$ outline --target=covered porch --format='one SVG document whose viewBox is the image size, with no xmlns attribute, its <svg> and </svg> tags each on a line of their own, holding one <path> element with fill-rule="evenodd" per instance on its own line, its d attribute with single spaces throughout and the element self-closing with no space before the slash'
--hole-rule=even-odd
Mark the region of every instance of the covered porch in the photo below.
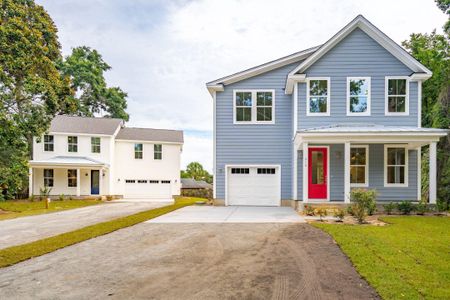
<svg viewBox="0 0 450 300">
<path fill-rule="evenodd" d="M 304 203 L 338 203 L 346 204 L 350 202 L 350 190 L 357 187 L 376 189 L 379 193 L 378 201 L 419 201 L 421 197 L 421 151 L 424 146 L 429 146 L 429 166 L 430 174 L 436 174 L 436 145 L 440 138 L 447 135 L 447 131 L 442 129 L 385 126 L 360 124 L 341 125 L 304 129 L 296 132 L 294 140 L 294 160 L 293 193 L 295 200 L 300 200 Z M 436 204 L 436 175 L 429 175 L 429 203 Z"/>
<path fill-rule="evenodd" d="M 107 177 L 109 168 L 107 164 L 84 157 L 75 157 L 58 156 L 47 159 L 38 161 L 34 160 L 30 161 L 29 174 L 29 196 L 34 195 L 39 195 L 41 188 L 47 187 L 51 188 L 50 195 L 55 196 L 61 195 L 78 197 L 83 196 L 92 196 L 108 194 L 108 181 Z"/>
</svg>

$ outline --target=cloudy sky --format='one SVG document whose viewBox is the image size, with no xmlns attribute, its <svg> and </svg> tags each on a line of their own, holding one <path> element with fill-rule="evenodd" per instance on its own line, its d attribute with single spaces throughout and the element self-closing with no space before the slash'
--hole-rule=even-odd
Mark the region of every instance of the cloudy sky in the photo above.
<svg viewBox="0 0 450 300">
<path fill-rule="evenodd" d="M 415 32 L 429 32 L 436 28 L 440 31 L 446 17 L 436 6 L 432 0 L 390 0 L 386 1 L 336 0 L 281 0 L 271 1 L 251 0 L 247 1 L 231 0 L 206 1 L 122 0 L 37 0 L 49 13 L 57 25 L 64 55 L 68 55 L 73 47 L 84 45 L 97 49 L 113 69 L 107 73 L 107 80 L 110 86 L 119 86 L 128 93 L 128 111 L 131 116 L 128 126 L 178 129 L 185 131 L 185 144 L 182 156 L 182 167 L 192 161 L 200 161 L 208 170 L 212 171 L 212 101 L 205 87 L 206 82 L 289 54 L 303 49 L 322 44 L 357 15 L 362 14 L 398 43 L 408 38 L 409 34 Z"/>
</svg>

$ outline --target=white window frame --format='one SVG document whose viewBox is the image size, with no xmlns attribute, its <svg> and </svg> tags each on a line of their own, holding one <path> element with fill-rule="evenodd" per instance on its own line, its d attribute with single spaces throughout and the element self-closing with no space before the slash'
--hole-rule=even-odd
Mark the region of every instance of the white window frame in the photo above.
<svg viewBox="0 0 450 300">
<path fill-rule="evenodd" d="M 78 153 L 78 136 L 69 135 L 71 136 L 67 136 L 67 152 L 70 153 Z M 71 142 L 69 141 L 71 137 L 75 138 L 76 142 Z M 75 147 L 76 151 L 70 151 L 71 146 L 74 147 Z"/>
<path fill-rule="evenodd" d="M 408 182 L 409 164 L 408 151 L 408 147 L 404 144 L 385 144 L 384 147 L 384 187 L 408 187 Z M 387 163 L 388 155 L 387 157 L 388 152 L 388 148 L 404 148 L 405 150 L 405 166 L 404 183 L 388 183 L 387 180 L 387 167 L 388 167 Z"/>
<path fill-rule="evenodd" d="M 43 174 L 44 186 L 47 187 L 54 187 L 54 169 L 50 169 L 47 168 L 43 169 Z M 46 171 L 51 171 L 51 176 L 46 176 Z M 50 181 L 51 179 L 51 185 L 45 185 L 46 181 Z"/>
<path fill-rule="evenodd" d="M 369 146 L 367 145 L 350 145 L 350 155 L 351 153 L 351 149 L 354 148 L 364 148 L 366 151 L 366 164 L 364 165 L 352 165 L 351 163 L 351 159 L 349 159 L 350 167 L 350 172 L 352 166 L 360 167 L 363 166 L 365 167 L 365 182 L 363 183 L 351 183 L 350 181 L 350 187 L 368 187 L 369 185 Z"/>
<path fill-rule="evenodd" d="M 95 153 L 97 154 L 101 153 L 101 137 L 91 137 L 91 153 Z M 97 144 L 99 145 L 93 143 L 94 139 L 98 139 L 99 143 Z M 94 151 L 94 147 L 97 147 L 98 146 L 98 150 L 100 151 L 96 152 Z"/>
<path fill-rule="evenodd" d="M 346 108 L 347 116 L 370 116 L 371 114 L 371 77 L 357 76 L 353 77 L 347 77 L 346 91 L 347 97 L 346 104 Z M 368 89 L 367 106 L 367 110 L 364 112 L 351 112 L 350 109 L 350 81 L 353 80 L 362 80 L 360 79 L 368 81 Z"/>
<path fill-rule="evenodd" d="M 330 116 L 331 106 L 330 108 L 331 90 L 331 82 L 330 77 L 308 77 L 306 80 L 306 116 Z M 325 112 L 310 112 L 310 81 L 313 80 L 326 80 L 327 82 L 327 111 Z"/>
<path fill-rule="evenodd" d="M 409 92 L 410 78 L 407 76 L 386 76 L 385 79 L 385 115 L 388 116 L 409 116 Z M 388 96 L 389 98 L 388 91 L 388 81 L 394 79 L 406 80 L 406 88 L 405 93 L 406 91 L 405 104 L 405 112 L 389 112 L 389 105 Z M 393 96 L 404 96 L 402 95 L 390 95 Z"/>
<path fill-rule="evenodd" d="M 233 124 L 240 124 L 238 125 L 247 124 L 275 124 L 275 89 L 240 89 L 238 90 L 233 90 Z M 236 121 L 236 93 L 247 92 L 251 93 L 252 97 L 251 116 L 251 121 Z M 272 92 L 272 121 L 257 121 L 257 92 Z"/>
<path fill-rule="evenodd" d="M 133 150 L 134 150 L 133 154 L 134 159 L 138 159 L 142 160 L 144 157 L 143 158 L 144 148 L 144 144 L 142 143 L 134 143 Z M 138 145 L 142 145 L 142 149 L 139 151 L 136 150 L 136 146 Z M 141 153 L 141 157 L 136 157 L 137 152 L 138 153 Z"/>
<path fill-rule="evenodd" d="M 54 152 L 54 135 L 44 135 L 43 140 L 44 144 L 43 142 L 44 148 L 44 152 Z M 51 142 L 47 141 L 46 142 L 46 137 L 51 137 Z M 51 146 L 52 150 L 48 150 L 47 151 L 46 146 Z"/>
<path fill-rule="evenodd" d="M 67 187 L 72 188 L 77 187 L 77 183 L 78 183 L 77 177 L 79 176 L 78 171 L 79 173 L 78 169 L 67 169 Z M 71 180 L 75 180 L 74 186 L 73 184 L 72 187 L 69 183 Z M 75 171 L 75 176 L 70 176 L 70 171 Z"/>
<path fill-rule="evenodd" d="M 154 160 L 162 160 L 163 158 L 163 145 L 161 144 L 154 144 L 154 148 L 153 146 L 154 152 L 154 157 L 153 155 Z M 158 146 L 160 146 L 161 151 L 157 151 L 156 148 Z M 160 154 L 160 158 L 156 158 L 157 153 L 158 154 Z"/>
</svg>

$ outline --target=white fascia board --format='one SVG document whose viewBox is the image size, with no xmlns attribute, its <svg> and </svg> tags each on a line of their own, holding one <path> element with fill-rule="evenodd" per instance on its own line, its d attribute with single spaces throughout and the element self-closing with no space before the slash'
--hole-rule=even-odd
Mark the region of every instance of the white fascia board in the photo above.
<svg viewBox="0 0 450 300">
<path fill-rule="evenodd" d="M 411 79 L 409 80 L 414 81 L 425 81 L 431 77 L 433 75 L 430 73 L 414 73 L 408 77 Z"/>
<path fill-rule="evenodd" d="M 359 15 L 324 44 L 313 54 L 310 56 L 291 72 L 289 75 L 293 75 L 299 72 L 303 72 L 320 58 L 330 50 L 356 28 L 360 28 L 362 30 L 403 63 L 415 72 L 421 73 L 432 74 L 430 70 L 424 66 L 414 58 L 410 54 L 377 28 L 361 15 Z"/>
<path fill-rule="evenodd" d="M 165 141 L 147 140 L 137 140 L 119 139 L 115 139 L 116 142 L 129 143 L 145 143 L 158 144 L 175 145 L 182 145 L 185 143 L 179 142 L 171 142 Z"/>
<path fill-rule="evenodd" d="M 306 80 L 306 74 L 295 74 L 293 75 L 288 75 L 285 88 L 285 94 L 289 95 L 293 93 L 295 83 L 301 82 L 305 82 Z"/>
<path fill-rule="evenodd" d="M 213 99 L 215 99 L 214 95 L 215 95 L 216 92 L 220 92 L 224 91 L 224 85 L 222 84 L 210 84 L 212 85 L 207 84 L 206 86 L 209 92 Z"/>
</svg>

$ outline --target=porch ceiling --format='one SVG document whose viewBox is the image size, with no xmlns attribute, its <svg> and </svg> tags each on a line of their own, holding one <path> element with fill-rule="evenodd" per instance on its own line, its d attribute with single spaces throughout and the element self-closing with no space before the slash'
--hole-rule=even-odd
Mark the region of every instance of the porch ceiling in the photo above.
<svg viewBox="0 0 450 300">
<path fill-rule="evenodd" d="M 107 168 L 108 164 L 86 157 L 66 156 L 56 156 L 51 158 L 42 160 L 33 160 L 29 162 L 31 167 L 67 167 L 88 168 Z"/>
</svg>

